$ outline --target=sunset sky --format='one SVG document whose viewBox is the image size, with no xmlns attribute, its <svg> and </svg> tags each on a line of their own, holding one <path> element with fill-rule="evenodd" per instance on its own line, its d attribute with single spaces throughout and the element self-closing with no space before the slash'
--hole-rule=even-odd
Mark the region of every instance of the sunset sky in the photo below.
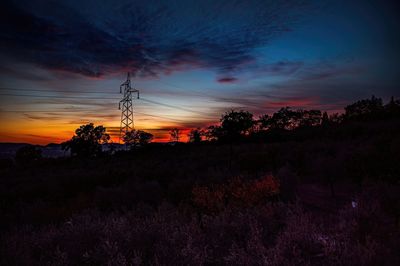
<svg viewBox="0 0 400 266">
<path fill-rule="evenodd" d="M 355 1 L 309 1 L 305 0 L 283 1 L 248 0 L 244 1 L 223 0 L 181 1 L 76 0 L 62 1 L 35 0 L 25 1 L 5 1 L 0 4 L 0 133 L 0 142 L 58 143 L 69 139 L 78 126 L 90 122 L 108 127 L 110 133 L 118 132 L 121 112 L 117 106 L 122 96 L 119 92 L 119 85 L 124 82 L 128 71 L 132 73 L 133 87 L 140 90 L 141 99 L 135 101 L 135 128 L 149 131 L 156 136 L 156 141 L 169 140 L 168 130 L 174 127 L 182 128 L 185 134 L 191 128 L 208 126 L 218 121 L 222 113 L 230 109 L 245 109 L 257 115 L 273 112 L 284 106 L 309 109 L 316 108 L 330 112 L 338 112 L 353 101 L 375 95 L 386 100 L 391 96 L 399 96 L 400 28 L 399 9 L 394 2 L 373 0 Z"/>
</svg>

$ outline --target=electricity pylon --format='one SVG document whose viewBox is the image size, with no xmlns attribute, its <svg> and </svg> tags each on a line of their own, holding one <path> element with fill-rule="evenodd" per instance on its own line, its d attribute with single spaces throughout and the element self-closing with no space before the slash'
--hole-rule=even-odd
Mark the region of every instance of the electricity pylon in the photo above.
<svg viewBox="0 0 400 266">
<path fill-rule="evenodd" d="M 121 118 L 120 129 L 119 144 L 121 141 L 121 139 L 125 133 L 134 129 L 133 112 L 133 107 L 132 94 L 135 93 L 137 94 L 137 99 L 139 99 L 139 92 L 137 89 L 133 89 L 131 86 L 130 75 L 129 71 L 127 75 L 127 80 L 122 84 L 120 86 L 120 93 L 124 93 L 123 99 L 119 102 L 119 110 L 121 110 L 121 103 L 122 105 L 122 109 Z"/>
</svg>

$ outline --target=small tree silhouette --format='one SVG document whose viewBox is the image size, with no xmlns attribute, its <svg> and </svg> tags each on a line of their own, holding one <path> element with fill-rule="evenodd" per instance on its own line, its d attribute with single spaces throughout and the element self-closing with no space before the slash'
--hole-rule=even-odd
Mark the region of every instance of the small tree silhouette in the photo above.
<svg viewBox="0 0 400 266">
<path fill-rule="evenodd" d="M 124 143 L 131 147 L 131 149 L 138 146 L 144 146 L 151 142 L 153 138 L 153 135 L 150 133 L 140 130 L 131 130 L 133 131 L 126 132 L 126 133 L 123 137 L 123 139 Z"/>
<path fill-rule="evenodd" d="M 178 128 L 175 128 L 171 130 L 170 133 L 170 140 L 174 142 L 179 142 L 181 132 L 180 131 Z"/>
<path fill-rule="evenodd" d="M 257 122 L 258 125 L 258 129 L 261 130 L 265 130 L 269 129 L 270 125 L 271 116 L 267 115 L 269 114 L 265 114 L 260 116 Z"/>
<path fill-rule="evenodd" d="M 322 115 L 321 122 L 321 126 L 325 127 L 329 125 L 330 123 L 329 117 L 326 111 L 324 111 Z"/>
<path fill-rule="evenodd" d="M 254 124 L 253 116 L 250 112 L 241 110 L 242 111 L 236 111 L 232 110 L 224 114 L 221 118 L 221 129 L 225 138 L 226 138 L 230 141 L 238 140 L 240 137 L 248 134 L 252 128 Z"/>
<path fill-rule="evenodd" d="M 292 108 L 289 107 L 284 107 L 286 108 L 281 108 L 278 112 L 274 113 L 270 119 L 269 120 L 269 128 L 274 129 L 287 129 L 287 130 L 296 128 L 300 122 L 301 116 L 301 112 L 295 111 L 290 109 Z"/>
<path fill-rule="evenodd" d="M 89 157 L 96 156 L 100 154 L 102 150 L 100 145 L 106 143 L 110 140 L 110 136 L 105 133 L 107 128 L 100 126 L 94 127 L 93 123 L 88 123 L 90 124 L 80 126 L 75 132 L 75 136 L 74 136 L 68 141 L 62 143 L 62 149 L 67 150 L 71 150 L 71 156 L 82 156 Z"/>
<path fill-rule="evenodd" d="M 189 139 L 189 142 L 194 143 L 198 143 L 202 141 L 202 137 L 204 134 L 204 132 L 198 128 L 196 129 L 192 129 L 188 135 Z"/>
<path fill-rule="evenodd" d="M 399 99 L 395 100 L 393 96 L 392 96 L 388 104 L 387 103 L 384 107 L 387 114 L 386 116 L 389 117 L 399 117 L 400 115 L 400 101 Z"/>
<path fill-rule="evenodd" d="M 321 125 L 322 115 L 320 110 L 300 110 L 299 112 L 298 110 L 299 116 L 299 126 L 302 127 L 311 127 Z"/>
<path fill-rule="evenodd" d="M 207 127 L 204 133 L 204 135 L 207 141 L 215 141 L 219 140 L 222 136 L 222 130 L 220 126 L 216 126 L 212 125 L 208 127 Z"/>
<path fill-rule="evenodd" d="M 382 99 L 374 96 L 372 96 L 371 99 L 366 99 L 358 101 L 352 104 L 345 107 L 345 118 L 349 120 L 357 120 L 372 119 L 381 117 L 383 115 L 383 111 L 384 109 Z"/>
</svg>

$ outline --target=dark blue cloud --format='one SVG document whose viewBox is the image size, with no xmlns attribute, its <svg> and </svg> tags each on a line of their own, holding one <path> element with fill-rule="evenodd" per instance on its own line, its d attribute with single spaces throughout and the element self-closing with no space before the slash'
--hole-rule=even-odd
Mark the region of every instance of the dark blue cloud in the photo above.
<svg viewBox="0 0 400 266">
<path fill-rule="evenodd" d="M 69 71 L 87 76 L 96 77 L 112 72 L 128 69 L 142 75 L 152 75 L 195 67 L 212 68 L 222 76 L 240 70 L 243 65 L 254 59 L 253 49 L 267 44 L 272 38 L 289 30 L 298 17 L 302 14 L 307 6 L 306 1 L 301 0 L 283 1 L 267 1 L 261 0 L 243 1 L 127 1 L 31 1 L 24 3 L 20 1 L 3 1 L 1 5 L 0 18 L 0 53 L 11 55 L 19 60 L 34 63 L 49 69 Z"/>
</svg>

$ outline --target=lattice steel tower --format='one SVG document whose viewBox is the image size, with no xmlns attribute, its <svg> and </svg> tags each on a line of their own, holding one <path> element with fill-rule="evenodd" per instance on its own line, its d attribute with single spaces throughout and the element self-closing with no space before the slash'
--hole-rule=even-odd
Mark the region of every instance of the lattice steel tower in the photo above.
<svg viewBox="0 0 400 266">
<path fill-rule="evenodd" d="M 120 92 L 121 94 L 123 90 L 124 95 L 123 99 L 119 102 L 119 110 L 121 110 L 121 103 L 122 105 L 122 111 L 121 115 L 120 132 L 119 141 L 120 143 L 121 139 L 125 133 L 134 129 L 133 110 L 133 103 L 132 94 L 136 93 L 137 95 L 136 99 L 139 99 L 139 92 L 137 89 L 133 89 L 131 86 L 130 75 L 129 71 L 127 75 L 127 80 L 122 84 L 120 86 Z"/>
</svg>

